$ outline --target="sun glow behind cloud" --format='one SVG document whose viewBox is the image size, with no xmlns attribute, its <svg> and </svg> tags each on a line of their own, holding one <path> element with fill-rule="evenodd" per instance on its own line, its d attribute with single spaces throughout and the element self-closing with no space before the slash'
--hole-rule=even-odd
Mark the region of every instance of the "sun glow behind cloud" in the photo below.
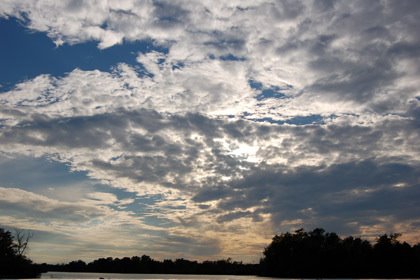
<svg viewBox="0 0 420 280">
<path fill-rule="evenodd" d="M 109 255 L 121 256 L 147 253 L 158 258 L 171 257 L 209 258 L 230 257 L 255 262 L 274 232 L 319 226 L 344 234 L 368 235 L 397 230 L 412 241 L 418 241 L 419 160 L 419 102 L 418 19 L 420 8 L 417 2 L 408 0 L 400 3 L 389 1 L 242 1 L 225 3 L 210 1 L 59 1 L 1 1 L 0 6 L 2 33 L 27 31 L 12 37 L 2 51 L 7 65 L 1 65 L 3 73 L 15 73 L 3 76 L 0 98 L 0 163 L 11 172 L 2 172 L 0 225 L 27 228 L 54 237 L 56 248 L 39 236 L 31 253 L 36 261 L 60 261 Z M 46 181 L 38 176 L 49 163 L 58 167 L 45 170 L 53 178 L 63 170 L 77 181 L 68 184 L 59 180 Z M 16 64 L 6 59 L 9 52 L 19 58 L 19 51 L 27 53 Z M 43 67 L 37 56 L 37 47 L 49 67 Z M 12 48 L 23 43 L 36 48 Z M 59 252 L 63 252 L 69 259 L 59 259 Z M 29 211 L 31 207 L 38 211 L 36 216 Z"/>
</svg>

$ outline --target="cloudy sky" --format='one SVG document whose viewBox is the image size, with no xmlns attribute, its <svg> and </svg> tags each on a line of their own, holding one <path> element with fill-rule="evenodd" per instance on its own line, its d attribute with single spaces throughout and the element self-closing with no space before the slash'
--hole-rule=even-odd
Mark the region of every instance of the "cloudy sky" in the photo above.
<svg viewBox="0 0 420 280">
<path fill-rule="evenodd" d="M 36 262 L 55 262 L 111 256 L 116 257 L 147 254 L 157 259 L 181 257 L 200 260 L 221 258 L 257 262 L 273 234 L 298 229 L 319 227 L 342 234 L 371 238 L 386 232 L 401 232 L 404 240 L 420 243 L 420 2 L 416 0 L 390 1 L 295 1 L 163 1 L 105 0 L 101 1 L 1 0 L 0 10 L 0 227 L 30 230 L 34 234 L 28 255 Z"/>
</svg>

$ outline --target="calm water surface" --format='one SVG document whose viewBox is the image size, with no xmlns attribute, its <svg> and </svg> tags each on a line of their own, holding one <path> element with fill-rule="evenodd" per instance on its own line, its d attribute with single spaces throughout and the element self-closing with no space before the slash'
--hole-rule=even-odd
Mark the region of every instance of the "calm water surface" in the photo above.
<svg viewBox="0 0 420 280">
<path fill-rule="evenodd" d="M 275 279 L 273 278 L 262 277 L 252 276 L 245 276 L 223 275 L 197 275 L 175 274 L 125 274 L 103 273 L 82 273 L 60 272 L 48 272 L 42 274 L 41 277 L 43 279 L 98 279 L 102 278 L 107 279 L 121 279 L 125 280 L 132 279 L 167 279 L 182 280 L 180 279 L 195 280 L 193 279 L 202 280 L 206 279 L 215 280 L 237 280 L 270 279 Z"/>
<path fill-rule="evenodd" d="M 190 280 L 203 280 L 207 279 L 212 280 L 253 280 L 255 279 L 262 280 L 279 279 L 275 278 L 252 276 L 246 276 L 224 275 L 198 275 L 176 274 L 127 274 L 105 273 L 82 273 L 60 272 L 48 272 L 42 274 L 41 277 L 43 279 L 83 279 L 81 280 L 90 279 L 98 279 L 102 278 L 104 279 L 125 280 L 134 279 L 132 280 L 143 279 L 150 279 L 155 280 L 159 279 L 170 280 L 168 279 L 179 280 L 183 279 Z M 327 279 L 330 280 L 344 280 L 342 279 Z M 282 279 L 285 280 L 293 280 L 291 279 Z M 398 280 L 397 278 L 392 280 Z"/>
</svg>

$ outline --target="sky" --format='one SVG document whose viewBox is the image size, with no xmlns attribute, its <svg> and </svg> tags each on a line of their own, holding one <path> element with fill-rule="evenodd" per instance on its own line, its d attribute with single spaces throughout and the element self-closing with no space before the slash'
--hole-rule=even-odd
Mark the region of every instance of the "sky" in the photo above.
<svg viewBox="0 0 420 280">
<path fill-rule="evenodd" d="M 28 256 L 36 262 L 60 263 L 78 259 L 88 261 L 101 257 L 120 257 L 146 254 L 156 259 L 183 258 L 198 260 L 229 258 L 246 262 L 258 262 L 273 235 L 302 228 L 309 230 L 318 227 L 343 235 L 360 236 L 371 240 L 383 233 L 402 232 L 401 239 L 415 244 L 420 240 L 420 1 L 352 0 L 213 1 L 55 0 L 1 0 L 0 9 L 0 227 L 32 231 Z"/>
</svg>

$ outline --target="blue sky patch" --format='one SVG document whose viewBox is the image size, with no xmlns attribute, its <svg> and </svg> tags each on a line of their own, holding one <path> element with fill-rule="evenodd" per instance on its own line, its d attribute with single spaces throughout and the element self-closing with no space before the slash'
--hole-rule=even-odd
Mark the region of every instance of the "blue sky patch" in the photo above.
<svg viewBox="0 0 420 280">
<path fill-rule="evenodd" d="M 248 82 L 251 88 L 257 90 L 262 90 L 263 86 L 264 85 L 260 82 L 253 80 L 249 80 Z"/>
<path fill-rule="evenodd" d="M 286 120 L 276 120 L 270 117 L 254 119 L 250 119 L 257 122 L 267 122 L 272 124 L 276 124 L 283 125 L 281 124 L 301 125 L 322 124 L 324 123 L 324 118 L 320 115 L 312 115 L 308 116 L 298 116 L 290 118 Z"/>
<path fill-rule="evenodd" d="M 219 60 L 226 61 L 245 61 L 246 59 L 247 58 L 243 57 L 236 56 L 232 54 L 226 54 L 228 55 L 223 55 L 219 57 L 221 59 Z"/>
<path fill-rule="evenodd" d="M 279 91 L 279 87 L 273 87 L 266 89 L 262 90 L 260 94 L 256 96 L 256 99 L 259 101 L 269 98 L 274 98 L 281 99 L 286 97 L 287 96 L 280 92 Z"/>
<path fill-rule="evenodd" d="M 323 124 L 323 122 L 324 118 L 320 115 L 311 115 L 307 116 L 297 116 L 292 118 L 285 121 L 285 123 L 290 124 L 298 125 L 317 124 Z"/>
<path fill-rule="evenodd" d="M 222 61 L 244 61 L 247 59 L 244 57 L 240 56 L 236 56 L 231 53 L 223 55 L 217 57 L 213 54 L 209 54 L 208 58 L 212 60 L 218 59 Z"/>
<path fill-rule="evenodd" d="M 251 79 L 251 80 L 248 81 L 250 87 L 260 93 L 256 96 L 256 100 L 260 101 L 271 98 L 278 99 L 288 98 L 287 97 L 282 91 L 287 90 L 294 87 L 290 86 L 292 85 L 288 85 L 285 87 L 281 87 L 273 85 L 268 86 L 264 86 L 262 83 Z"/>
<path fill-rule="evenodd" d="M 0 45 L 0 92 L 8 91 L 18 83 L 35 77 L 41 74 L 49 74 L 53 76 L 61 76 L 77 68 L 84 70 L 95 70 L 108 71 L 114 66 L 120 63 L 125 63 L 131 65 L 135 65 L 140 74 L 147 74 L 141 66 L 136 60 L 138 53 L 146 53 L 152 51 L 156 51 L 164 53 L 168 52 L 167 47 L 157 46 L 152 40 L 144 40 L 132 42 L 128 42 L 105 49 L 101 50 L 96 47 L 98 43 L 94 41 L 73 45 L 65 44 L 57 48 L 50 38 L 44 33 L 38 32 L 34 32 L 24 27 L 18 20 L 13 18 L 7 19 L 0 18 L 0 37 L 3 41 Z"/>
<path fill-rule="evenodd" d="M 86 172 L 71 172 L 69 166 L 63 163 L 50 160 L 46 158 L 17 157 L 12 159 L 0 158 L 0 179 L 2 187 L 12 187 L 24 189 L 30 191 L 43 188 L 78 184 L 91 180 L 87 175 Z M 16 174 L 21 174 L 21 176 L 16 176 Z"/>
</svg>

